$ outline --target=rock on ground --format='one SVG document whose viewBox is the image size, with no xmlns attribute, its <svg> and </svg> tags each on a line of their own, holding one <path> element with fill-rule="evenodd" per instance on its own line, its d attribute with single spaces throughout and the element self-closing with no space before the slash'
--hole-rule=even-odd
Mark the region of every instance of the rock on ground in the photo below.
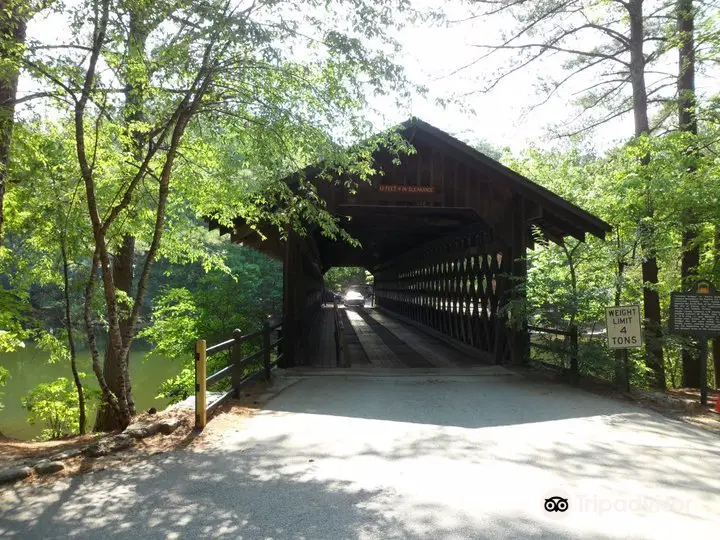
<svg viewBox="0 0 720 540">
<path fill-rule="evenodd" d="M 63 463 L 59 461 L 50 461 L 44 460 L 37 463 L 33 468 L 36 473 L 41 475 L 50 474 L 63 470 L 65 467 Z"/>
<path fill-rule="evenodd" d="M 82 448 L 74 448 L 73 449 L 69 449 L 61 452 L 50 457 L 50 461 L 60 461 L 78 456 L 82 453 Z"/>
<path fill-rule="evenodd" d="M 83 452 L 86 455 L 90 457 L 98 457 L 107 455 L 111 453 L 131 447 L 134 443 L 134 439 L 132 436 L 125 434 L 122 434 L 100 441 L 86 448 Z"/>
<path fill-rule="evenodd" d="M 10 483 L 18 481 L 28 477 L 32 472 L 32 468 L 25 466 L 20 466 L 18 467 L 11 467 L 6 469 L 0 470 L 0 484 Z"/>
<path fill-rule="evenodd" d="M 128 426 L 123 433 L 135 439 L 142 439 L 156 434 L 160 429 L 160 425 L 156 422 L 139 421 Z"/>
<path fill-rule="evenodd" d="M 159 430 L 162 434 L 167 435 L 173 433 L 182 423 L 183 425 L 183 420 L 178 418 L 170 418 L 162 420 L 158 425 Z"/>
</svg>

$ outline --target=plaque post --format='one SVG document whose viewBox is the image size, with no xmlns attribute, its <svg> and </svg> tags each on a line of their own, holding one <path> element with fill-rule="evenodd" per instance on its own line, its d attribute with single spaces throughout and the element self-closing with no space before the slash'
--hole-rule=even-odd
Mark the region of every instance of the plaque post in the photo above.
<svg viewBox="0 0 720 540">
<path fill-rule="evenodd" d="M 698 341 L 698 356 L 700 364 L 700 404 L 706 407 L 708 400 L 707 369 L 708 351 L 708 342 L 712 337 L 720 335 L 720 297 L 712 283 L 706 280 L 699 280 L 685 293 L 671 292 L 670 321 L 670 331 L 677 334 L 696 337 Z"/>
</svg>

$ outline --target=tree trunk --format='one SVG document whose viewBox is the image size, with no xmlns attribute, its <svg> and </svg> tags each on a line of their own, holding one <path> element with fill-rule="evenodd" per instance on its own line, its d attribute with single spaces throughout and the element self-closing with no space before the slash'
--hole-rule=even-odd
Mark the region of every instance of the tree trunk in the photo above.
<svg viewBox="0 0 720 540">
<path fill-rule="evenodd" d="M 141 122 L 144 118 L 144 98 L 143 77 L 136 72 L 143 59 L 149 28 L 141 13 L 133 9 L 130 14 L 128 41 L 129 56 L 125 76 L 125 118 L 132 143 L 130 149 L 139 161 L 142 157 L 142 134 L 132 130 L 130 126 L 135 122 Z M 134 276 L 135 238 L 126 234 L 121 249 L 113 257 L 113 274 L 116 287 L 126 293 L 131 299 Z M 119 382 L 123 370 L 126 383 L 126 393 L 130 416 L 136 413 L 129 373 L 130 354 L 123 360 L 120 353 L 108 343 L 105 354 L 104 371 L 106 379 Z M 120 427 L 119 422 L 109 407 L 100 407 L 96 421 L 96 430 L 109 431 Z M 120 320 L 120 328 L 124 347 L 134 338 L 129 318 L 129 310 L 125 309 Z M 115 392 L 115 388 L 111 382 L 111 389 Z"/>
<path fill-rule="evenodd" d="M 620 306 L 622 301 L 623 281 L 626 264 L 623 256 L 620 251 L 621 245 L 620 231 L 616 229 L 617 239 L 617 245 L 618 255 L 616 267 L 616 279 L 614 301 L 614 306 Z M 627 387 L 626 375 L 624 368 L 624 352 L 620 349 L 615 349 L 615 383 L 620 387 Z"/>
<path fill-rule="evenodd" d="M 683 212 L 683 224 L 684 230 L 682 236 L 681 277 L 682 290 L 688 290 L 696 276 L 700 260 L 700 251 L 697 242 L 697 234 L 695 230 L 688 227 L 694 227 L 693 223 L 694 219 L 692 210 L 688 209 Z M 687 344 L 683 346 L 681 355 L 682 361 L 682 387 L 700 388 L 701 382 L 701 374 L 699 352 L 699 345 L 696 339 L 689 339 Z"/>
<path fill-rule="evenodd" d="M 124 292 L 131 298 L 134 273 L 135 238 L 126 236 L 118 253 L 113 256 L 112 272 L 116 289 Z M 120 391 L 121 372 L 123 368 L 121 360 L 115 347 L 114 348 L 109 340 L 106 346 L 104 359 L 103 374 L 111 391 L 117 396 Z M 95 431 L 112 431 L 122 427 L 119 418 L 117 418 L 109 404 L 103 402 L 98 410 L 95 425 Z M 129 326 L 127 314 L 128 309 L 125 305 L 121 310 L 120 328 L 124 344 L 128 334 Z M 128 403 L 132 403 L 130 396 L 131 388 L 127 385 Z"/>
<path fill-rule="evenodd" d="M 694 11 L 693 0 L 677 0 L 677 26 L 680 43 L 679 47 L 678 104 L 678 122 L 680 130 L 697 135 L 698 126 L 695 111 L 695 68 L 694 45 Z M 681 280 L 683 289 L 687 289 L 696 276 L 700 260 L 700 250 L 697 243 L 696 218 L 692 208 L 683 209 L 682 218 L 683 229 L 682 240 Z M 699 388 L 701 384 L 700 360 L 697 346 L 683 346 L 682 355 L 682 386 L 687 387 Z"/>
<path fill-rule="evenodd" d="M 3 77 L 0 71 L 0 247 L 3 243 L 4 233 L 4 198 L 6 190 L 7 171 L 10 155 L 10 149 L 14 118 L 20 62 L 23 56 L 29 10 L 25 2 L 9 2 L 5 0 L 0 0 L 0 58 L 3 62 L 2 70 L 6 72 Z"/>
<path fill-rule="evenodd" d="M 720 389 L 720 337 L 715 337 L 712 341 L 712 349 L 715 383 L 715 388 Z M 716 224 L 714 228 L 714 267 L 716 274 L 720 269 L 720 224 Z"/>
<path fill-rule="evenodd" d="M 65 236 L 64 231 L 61 240 L 61 251 L 63 271 L 63 279 L 65 307 L 65 314 L 67 337 L 70 355 L 71 370 L 78 397 L 79 415 L 79 434 L 83 436 L 86 432 L 87 421 L 86 416 L 86 408 L 84 391 L 77 367 L 76 358 L 76 350 L 73 332 L 71 312 L 68 259 Z"/>
<path fill-rule="evenodd" d="M 651 231 L 645 231 L 643 242 L 644 255 L 642 265 L 643 293 L 643 303 L 646 325 L 646 365 L 651 369 L 650 386 L 657 389 L 666 389 L 662 342 L 661 308 L 657 290 L 658 278 L 658 266 Z M 645 57 L 643 52 L 644 34 L 644 26 L 642 0 L 629 0 L 627 6 L 630 22 L 630 72 L 633 97 L 633 108 L 636 136 L 649 135 L 647 91 L 644 73 Z M 653 213 L 652 194 L 647 190 L 647 216 L 652 217 Z M 648 154 L 642 161 L 644 166 L 651 160 Z"/>
</svg>

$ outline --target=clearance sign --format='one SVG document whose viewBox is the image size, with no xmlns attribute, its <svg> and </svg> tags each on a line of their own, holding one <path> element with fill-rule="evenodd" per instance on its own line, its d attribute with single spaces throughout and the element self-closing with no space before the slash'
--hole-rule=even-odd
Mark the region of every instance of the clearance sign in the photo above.
<svg viewBox="0 0 720 540">
<path fill-rule="evenodd" d="M 622 306 L 606 307 L 606 315 L 608 346 L 612 349 L 620 349 L 637 348 L 642 346 L 642 336 L 640 312 L 640 305 L 632 305 L 630 306 Z"/>
</svg>

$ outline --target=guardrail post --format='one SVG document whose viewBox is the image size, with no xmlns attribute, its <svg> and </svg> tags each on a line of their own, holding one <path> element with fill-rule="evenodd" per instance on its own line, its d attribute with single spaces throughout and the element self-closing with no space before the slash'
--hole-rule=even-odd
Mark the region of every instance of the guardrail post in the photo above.
<svg viewBox="0 0 720 540">
<path fill-rule="evenodd" d="M 243 378 L 243 373 L 240 363 L 243 358 L 243 352 L 242 347 L 243 335 L 241 329 L 236 329 L 232 331 L 232 336 L 235 341 L 232 346 L 230 352 L 230 362 L 234 367 L 231 374 L 231 384 L 234 391 L 234 397 L 239 399 L 239 385 Z"/>
<path fill-rule="evenodd" d="M 195 428 L 202 429 L 205 427 L 207 419 L 207 394 L 206 392 L 207 382 L 206 365 L 207 367 L 206 348 L 206 341 L 197 339 L 195 349 Z"/>
<path fill-rule="evenodd" d="M 579 346 L 578 343 L 578 326 L 572 325 L 569 330 L 570 330 L 570 373 L 571 381 L 573 384 L 577 383 L 579 378 L 578 359 Z"/>
<path fill-rule="evenodd" d="M 267 318 L 263 323 L 263 360 L 265 376 L 266 380 L 270 381 L 271 377 L 271 370 L 270 366 L 271 362 L 271 336 L 270 323 Z"/>
</svg>

